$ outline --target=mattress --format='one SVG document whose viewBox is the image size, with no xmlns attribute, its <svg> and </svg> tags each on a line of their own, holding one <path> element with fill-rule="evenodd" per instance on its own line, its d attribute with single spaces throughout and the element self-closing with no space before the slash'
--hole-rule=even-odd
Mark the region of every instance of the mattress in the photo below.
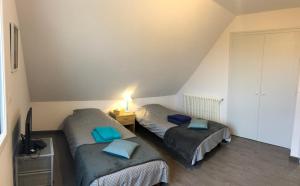
<svg viewBox="0 0 300 186">
<path fill-rule="evenodd" d="M 84 109 L 80 110 L 74 110 L 73 114 L 67 117 L 64 121 L 64 126 L 63 130 L 68 141 L 71 153 L 74 159 L 76 149 L 80 146 L 86 144 L 91 144 L 95 143 L 91 136 L 91 132 L 95 127 L 100 126 L 112 126 L 118 129 L 121 132 L 123 140 L 124 139 L 135 137 L 135 135 L 106 114 L 98 109 Z M 138 186 L 141 182 L 144 185 L 153 185 L 162 182 L 168 183 L 168 167 L 165 162 L 160 160 L 154 161 L 131 167 L 122 170 L 109 175 L 103 176 L 95 180 L 91 184 L 91 186 L 120 185 L 129 186 L 134 185 Z"/>
<path fill-rule="evenodd" d="M 169 109 L 158 104 L 150 104 L 144 106 L 140 108 L 135 112 L 137 121 L 144 127 L 156 135 L 163 140 L 165 134 L 167 130 L 173 127 L 178 126 L 167 121 L 167 116 L 175 114 L 184 114 L 179 112 Z M 230 131 L 228 127 L 226 127 L 212 134 L 203 141 L 197 148 L 194 154 L 192 164 L 193 165 L 198 161 L 203 160 L 205 153 L 209 152 L 213 149 L 220 143 L 224 140 L 230 142 L 231 138 Z"/>
</svg>

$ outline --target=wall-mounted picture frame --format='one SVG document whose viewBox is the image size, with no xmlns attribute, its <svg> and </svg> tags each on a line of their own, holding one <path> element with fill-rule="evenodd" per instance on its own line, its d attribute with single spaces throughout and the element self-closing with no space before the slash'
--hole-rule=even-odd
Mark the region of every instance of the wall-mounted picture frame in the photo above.
<svg viewBox="0 0 300 186">
<path fill-rule="evenodd" d="M 19 38 L 19 30 L 17 26 L 13 23 L 10 23 L 10 48 L 11 66 L 11 71 L 12 73 L 17 71 L 18 67 L 18 56 Z"/>
</svg>

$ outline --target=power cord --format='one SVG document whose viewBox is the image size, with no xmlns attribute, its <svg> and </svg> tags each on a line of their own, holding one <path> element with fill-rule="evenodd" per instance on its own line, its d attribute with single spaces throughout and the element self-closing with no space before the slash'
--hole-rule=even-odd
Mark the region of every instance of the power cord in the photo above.
<svg viewBox="0 0 300 186">
<path fill-rule="evenodd" d="M 41 153 L 41 149 L 35 148 L 37 149 L 31 149 L 33 153 L 31 154 L 27 154 L 26 156 L 30 157 L 32 159 L 38 159 L 40 157 Z M 22 133 L 20 136 L 21 136 L 21 140 L 24 147 L 25 137 Z M 34 139 L 37 140 L 43 140 L 39 138 L 40 139 Z"/>
<path fill-rule="evenodd" d="M 39 150 L 36 150 L 35 154 L 30 154 L 29 157 L 34 160 L 39 158 L 41 153 L 41 150 L 37 149 Z"/>
</svg>

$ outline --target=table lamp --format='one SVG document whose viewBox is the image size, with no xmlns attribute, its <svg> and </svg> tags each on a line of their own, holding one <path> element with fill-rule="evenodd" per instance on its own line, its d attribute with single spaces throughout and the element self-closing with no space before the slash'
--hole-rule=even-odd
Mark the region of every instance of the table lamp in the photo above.
<svg viewBox="0 0 300 186">
<path fill-rule="evenodd" d="M 125 112 L 129 112 L 129 103 L 132 102 L 132 99 L 130 95 L 126 95 L 124 98 L 125 104 Z"/>
</svg>

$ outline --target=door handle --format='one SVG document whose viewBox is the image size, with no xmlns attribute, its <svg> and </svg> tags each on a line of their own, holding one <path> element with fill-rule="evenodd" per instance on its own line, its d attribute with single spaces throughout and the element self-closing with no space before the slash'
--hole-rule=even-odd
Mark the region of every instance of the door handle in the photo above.
<svg viewBox="0 0 300 186">
<path fill-rule="evenodd" d="M 264 96 L 267 94 L 264 92 L 262 92 L 261 95 Z"/>
</svg>

